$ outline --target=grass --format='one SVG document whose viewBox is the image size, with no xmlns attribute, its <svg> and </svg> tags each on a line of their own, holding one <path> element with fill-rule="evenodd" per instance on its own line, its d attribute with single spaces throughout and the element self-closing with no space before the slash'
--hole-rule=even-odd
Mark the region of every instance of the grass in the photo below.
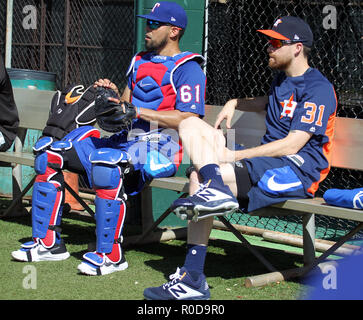
<svg viewBox="0 0 363 320">
<path fill-rule="evenodd" d="M 184 261 L 186 245 L 184 240 L 174 240 L 162 243 L 151 244 L 135 247 L 129 247 L 124 251 L 130 267 L 124 271 L 98 277 L 93 277 L 82 275 L 77 272 L 77 267 L 90 242 L 95 241 L 95 225 L 92 218 L 71 214 L 63 217 L 62 234 L 71 257 L 64 261 L 52 262 L 23 263 L 12 260 L 10 252 L 19 248 L 21 243 L 31 240 L 31 216 L 11 218 L 0 220 L 0 299 L 11 300 L 143 300 L 143 289 L 152 286 L 158 286 L 168 281 L 168 275 L 174 272 L 177 266 L 182 266 Z M 261 264 L 247 249 L 241 247 L 238 243 L 217 239 L 211 239 L 208 249 L 205 271 L 211 291 L 211 299 L 216 300 L 294 300 L 298 298 L 304 286 L 298 282 L 288 281 L 256 288 L 244 288 L 244 278 L 249 275 L 267 272 Z M 262 253 L 267 259 L 272 260 L 277 268 L 292 268 L 302 264 L 302 257 L 270 249 L 262 249 Z M 31 271 L 36 272 L 35 289 L 27 288 L 27 284 L 31 283 L 29 267 Z M 127 232 L 127 224 L 124 231 Z"/>
</svg>

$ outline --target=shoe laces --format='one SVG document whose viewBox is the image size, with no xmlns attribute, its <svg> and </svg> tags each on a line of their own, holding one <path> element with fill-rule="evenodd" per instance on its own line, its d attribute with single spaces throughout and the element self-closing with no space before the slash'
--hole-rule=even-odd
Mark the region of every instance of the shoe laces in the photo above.
<svg viewBox="0 0 363 320">
<path fill-rule="evenodd" d="M 208 188 L 209 184 L 208 182 L 204 183 L 199 183 L 199 187 L 198 188 L 194 193 L 193 195 L 201 192 L 207 188 Z"/>
<path fill-rule="evenodd" d="M 171 281 L 168 282 L 163 285 L 163 286 L 164 291 L 167 287 L 168 288 L 176 283 L 181 278 L 180 269 L 179 267 L 178 267 L 175 273 L 170 275 L 169 278 Z"/>
</svg>

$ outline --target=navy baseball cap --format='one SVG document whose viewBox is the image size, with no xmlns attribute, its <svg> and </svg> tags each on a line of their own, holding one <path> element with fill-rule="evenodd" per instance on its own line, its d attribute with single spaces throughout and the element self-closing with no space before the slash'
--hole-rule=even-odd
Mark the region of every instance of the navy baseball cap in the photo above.
<svg viewBox="0 0 363 320">
<path fill-rule="evenodd" d="M 160 22 L 166 23 L 185 29 L 187 25 L 187 16 L 185 11 L 178 3 L 163 1 L 165 2 L 158 2 L 154 5 L 149 14 L 145 15 L 137 15 L 137 17 L 143 18 Z"/>
<path fill-rule="evenodd" d="M 272 38 L 282 40 L 288 40 L 296 42 L 300 42 L 307 46 L 307 47 L 311 47 L 313 43 L 313 34 L 309 26 L 305 21 L 300 18 L 292 16 L 285 16 L 277 19 L 274 23 L 272 28 L 267 30 L 256 30 Z"/>
</svg>

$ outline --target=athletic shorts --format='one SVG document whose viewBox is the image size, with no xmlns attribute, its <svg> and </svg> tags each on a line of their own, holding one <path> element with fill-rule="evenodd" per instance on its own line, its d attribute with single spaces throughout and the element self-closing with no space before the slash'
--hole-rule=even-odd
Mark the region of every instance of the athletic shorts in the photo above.
<svg viewBox="0 0 363 320">
<path fill-rule="evenodd" d="M 268 157 L 258 157 L 245 160 L 235 163 L 235 169 L 238 192 L 237 198 L 242 200 L 246 199 L 246 192 L 247 190 L 248 206 L 241 207 L 245 212 L 249 212 L 278 203 L 290 199 L 306 198 L 310 197 L 305 188 L 302 182 L 292 168 L 293 164 L 285 157 L 278 158 Z M 250 187 L 248 187 L 247 171 L 248 173 Z M 242 162 L 243 168 L 237 165 Z"/>
<path fill-rule="evenodd" d="M 146 182 L 150 181 L 154 178 L 158 178 L 172 176 L 176 173 L 180 156 L 180 145 L 165 134 L 158 132 L 151 132 L 144 134 L 140 134 L 131 138 L 124 134 L 116 134 L 108 138 L 99 138 L 91 137 L 78 142 L 74 144 L 78 156 L 86 172 L 90 187 L 92 187 L 92 164 L 89 160 L 89 156 L 94 150 L 102 148 L 108 148 L 119 149 L 126 152 L 130 155 L 134 170 L 131 174 L 127 174 L 125 178 L 125 192 L 130 195 L 134 195 L 141 191 Z"/>
<path fill-rule="evenodd" d="M 235 173 L 237 189 L 237 199 L 239 202 L 241 210 L 245 212 L 249 212 L 281 202 L 289 199 L 304 198 L 311 196 L 306 192 L 302 182 L 292 168 L 294 166 L 288 158 L 284 157 L 277 158 L 271 157 L 255 157 L 255 158 L 239 160 L 233 163 Z M 244 146 L 235 144 L 234 150 L 243 150 Z"/>
</svg>

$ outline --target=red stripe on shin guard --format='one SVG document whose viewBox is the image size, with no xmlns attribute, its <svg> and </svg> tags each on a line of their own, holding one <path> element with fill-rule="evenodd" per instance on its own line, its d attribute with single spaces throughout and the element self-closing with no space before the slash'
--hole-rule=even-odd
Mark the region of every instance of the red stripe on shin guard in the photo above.
<svg viewBox="0 0 363 320">
<path fill-rule="evenodd" d="M 121 260 L 122 256 L 122 252 L 121 245 L 118 241 L 121 237 L 124 221 L 126 214 L 126 205 L 124 201 L 120 199 L 118 200 L 119 193 L 124 179 L 120 179 L 119 183 L 117 188 L 111 189 L 96 189 L 96 196 L 103 199 L 116 200 L 120 201 L 120 209 L 116 228 L 114 238 L 114 242 L 111 253 L 105 254 L 112 262 L 117 263 Z M 103 253 L 96 253 L 102 257 Z"/>
<path fill-rule="evenodd" d="M 57 194 L 50 220 L 49 225 L 51 225 L 52 226 L 56 224 L 61 204 L 63 195 L 63 191 L 58 191 Z M 55 243 L 56 239 L 56 231 L 48 229 L 46 235 L 43 239 L 39 239 L 44 247 L 49 248 L 53 247 Z M 55 187 L 59 187 L 58 183 L 51 182 Z"/>
<path fill-rule="evenodd" d="M 126 214 L 126 206 L 124 201 L 120 201 L 122 202 L 120 208 L 120 210 L 115 233 L 115 237 L 114 240 L 120 239 L 123 227 L 124 221 Z M 116 263 L 120 262 L 120 261 L 122 257 L 122 250 L 121 245 L 118 241 L 117 243 L 114 243 L 112 249 L 111 253 L 105 255 L 113 262 Z"/>
<path fill-rule="evenodd" d="M 60 168 L 61 170 L 63 167 L 63 158 L 61 155 L 51 151 L 48 150 L 46 151 L 47 155 L 47 162 Z M 37 174 L 35 182 L 50 182 L 50 180 L 57 172 L 57 170 L 52 168 L 47 165 L 44 173 L 42 174 Z"/>
</svg>

